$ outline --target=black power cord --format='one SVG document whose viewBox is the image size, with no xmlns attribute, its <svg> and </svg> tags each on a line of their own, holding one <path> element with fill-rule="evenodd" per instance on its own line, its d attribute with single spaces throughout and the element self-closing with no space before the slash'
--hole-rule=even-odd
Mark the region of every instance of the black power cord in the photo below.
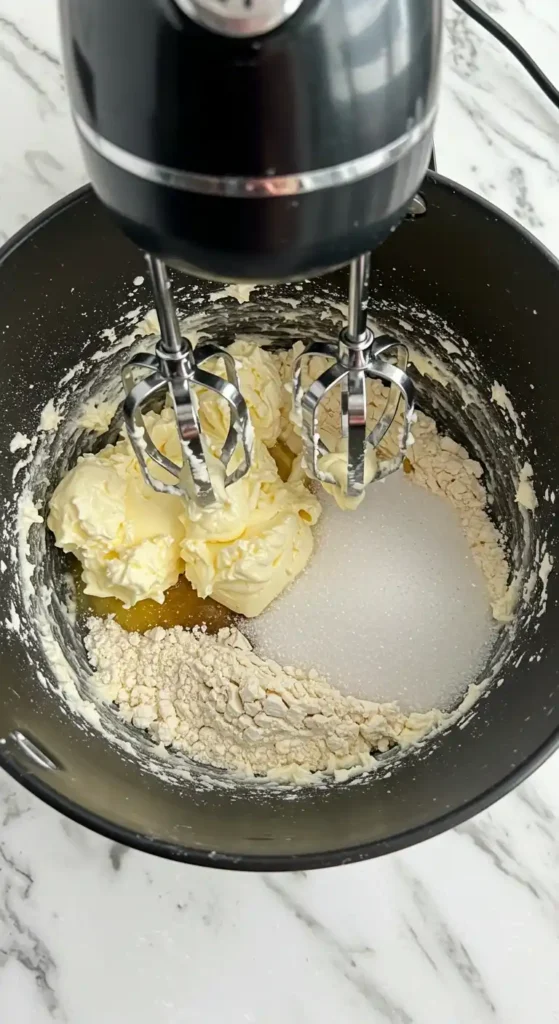
<svg viewBox="0 0 559 1024">
<path fill-rule="evenodd" d="M 520 63 L 551 102 L 559 110 L 559 92 L 522 46 L 498 23 L 470 0 L 454 0 L 455 5 L 475 21 L 502 44 Z"/>
</svg>

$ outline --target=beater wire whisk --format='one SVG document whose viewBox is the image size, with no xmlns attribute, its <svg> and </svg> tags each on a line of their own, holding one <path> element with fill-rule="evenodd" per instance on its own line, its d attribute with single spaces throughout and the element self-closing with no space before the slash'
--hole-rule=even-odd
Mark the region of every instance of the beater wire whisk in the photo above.
<svg viewBox="0 0 559 1024">
<path fill-rule="evenodd" d="M 414 386 L 407 373 L 408 351 L 406 346 L 389 336 L 382 336 L 376 339 L 367 323 L 367 314 L 370 270 L 370 256 L 366 253 L 350 263 L 348 325 L 341 332 L 337 343 L 311 342 L 293 362 L 293 404 L 295 418 L 301 429 L 306 469 L 313 477 L 323 483 L 338 487 L 350 498 L 360 497 L 367 482 L 381 479 L 400 467 L 406 451 L 414 409 Z M 320 463 L 323 456 L 333 453 L 320 434 L 319 414 L 321 407 L 338 385 L 340 389 L 340 450 L 348 460 L 344 483 Z M 384 409 L 371 431 L 367 424 L 367 380 L 379 380 L 389 388 Z M 369 452 L 376 451 L 395 419 L 401 399 L 405 404 L 402 428 L 398 437 L 398 453 L 391 458 L 377 457 L 373 460 L 368 459 Z M 332 362 L 304 391 L 302 381 L 303 367 L 312 356 L 323 356 Z"/>
<path fill-rule="evenodd" d="M 138 353 L 123 367 L 122 378 L 125 391 L 124 420 L 130 441 L 146 482 L 157 491 L 185 497 L 193 500 L 203 508 L 226 499 L 224 489 L 244 476 L 250 468 L 253 443 L 253 433 L 247 406 L 239 388 L 234 358 L 225 349 L 210 343 L 198 344 L 195 349 L 181 334 L 164 262 L 151 255 L 147 255 L 161 335 L 153 353 Z M 178 465 L 165 456 L 157 447 L 146 429 L 145 413 L 158 404 L 162 404 L 169 396 L 174 409 L 183 464 Z M 215 455 L 201 428 L 197 397 L 197 389 L 206 389 L 216 394 L 229 407 L 229 428 L 220 451 Z M 202 368 L 210 359 L 223 361 L 227 380 Z M 177 483 L 166 482 L 153 475 L 150 459 L 176 479 Z M 241 450 L 238 466 L 228 469 L 239 445 Z M 142 378 L 137 373 L 148 370 L 148 374 Z"/>
</svg>

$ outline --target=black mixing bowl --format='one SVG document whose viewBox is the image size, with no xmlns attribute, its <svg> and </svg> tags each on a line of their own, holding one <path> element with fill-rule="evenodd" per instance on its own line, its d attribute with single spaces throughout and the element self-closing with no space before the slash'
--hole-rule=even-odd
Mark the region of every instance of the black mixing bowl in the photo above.
<svg viewBox="0 0 559 1024">
<path fill-rule="evenodd" d="M 24 466 L 12 481 L 15 459 L 27 453 L 8 451 L 15 432 L 34 434 L 42 406 L 56 391 L 62 374 L 84 358 L 84 372 L 110 364 L 87 360 L 99 345 L 99 333 L 115 324 L 132 305 L 149 303 L 148 292 L 131 284 L 144 270 L 142 255 L 117 231 L 89 189 L 85 187 L 44 213 L 5 246 L 1 254 L 0 286 L 2 375 L 0 480 L 7 514 L 0 544 L 0 558 L 6 567 L 0 594 L 1 648 L 0 763 L 10 774 L 55 808 L 119 842 L 176 859 L 231 868 L 291 869 L 338 864 L 397 850 L 449 828 L 486 807 L 526 777 L 550 754 L 558 739 L 559 618 L 556 609 L 559 582 L 552 572 L 546 609 L 523 611 L 502 652 L 499 670 L 467 720 L 437 736 L 423 748 L 387 762 L 378 772 L 345 783 L 298 790 L 250 783 L 230 785 L 219 771 L 202 781 L 194 766 L 175 777 L 168 770 L 148 771 L 147 752 L 132 756 L 125 732 L 111 737 L 86 722 L 61 699 L 51 670 L 34 632 L 33 609 L 40 618 L 42 595 L 27 618 L 13 568 L 12 496 L 27 472 Z M 474 446 L 492 466 L 489 474 L 495 508 L 508 514 L 510 555 L 525 576 L 543 552 L 544 537 L 552 554 L 555 536 L 553 504 L 543 496 L 559 489 L 559 405 L 553 379 L 558 370 L 556 312 L 559 278 L 557 263 L 542 247 L 494 208 L 434 174 L 424 184 L 427 214 L 404 224 L 374 256 L 374 311 L 384 327 L 436 338 L 469 339 L 484 368 L 486 381 L 499 380 L 526 414 L 522 422 L 535 463 L 539 507 L 533 534 L 522 552 L 518 539 L 522 524 L 510 484 L 518 465 L 514 425 L 503 429 L 500 442 L 483 418 L 477 422 Z M 63 470 L 88 441 L 76 433 L 54 442 L 33 481 L 35 499 L 42 504 Z M 32 556 L 41 549 L 56 620 L 64 565 L 38 525 L 30 533 Z M 59 618 L 55 632 L 79 674 L 85 667 L 79 629 Z M 249 307 L 233 303 L 216 317 L 219 331 L 254 326 Z M 181 302 L 192 311 L 209 286 L 178 278 Z M 345 279 L 342 271 L 325 284 L 342 297 Z M 114 730 L 114 716 L 102 709 L 101 720 Z M 69 407 L 80 400 L 69 381 Z M 439 316 L 455 333 L 436 328 Z"/>
</svg>

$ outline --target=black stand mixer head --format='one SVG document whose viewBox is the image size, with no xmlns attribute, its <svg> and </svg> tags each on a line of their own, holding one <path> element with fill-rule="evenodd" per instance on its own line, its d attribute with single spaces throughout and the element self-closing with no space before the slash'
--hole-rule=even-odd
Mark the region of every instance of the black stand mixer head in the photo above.
<svg viewBox="0 0 559 1024">
<path fill-rule="evenodd" d="M 118 0 L 61 0 L 66 71 L 74 116 L 94 189 L 126 233 L 154 258 L 200 276 L 231 281 L 270 282 L 310 277 L 353 260 L 350 327 L 367 301 L 367 279 L 361 256 L 378 246 L 397 227 L 422 180 L 429 161 L 436 105 L 441 37 L 441 0 Z M 365 433 L 350 435 L 352 417 L 346 416 L 347 494 L 362 491 Z M 348 358 L 347 334 L 341 339 L 336 363 L 349 372 L 340 375 L 343 396 L 363 392 L 363 357 Z M 173 372 L 183 374 L 175 388 L 189 395 L 193 362 L 190 343 L 183 338 L 182 361 L 176 359 Z M 247 437 L 241 396 L 231 391 L 231 428 L 239 439 Z M 194 396 L 188 436 L 181 436 L 184 458 L 199 445 Z M 169 300 L 157 286 L 163 275 L 152 274 L 157 310 L 162 313 Z M 317 464 L 309 430 L 303 432 L 309 471 Z M 397 386 L 410 411 L 411 388 L 400 377 Z M 350 338 L 350 351 L 364 351 L 362 340 Z M 157 369 L 169 380 L 169 361 Z M 194 474 L 199 461 L 190 463 L 189 480 Z"/>
</svg>

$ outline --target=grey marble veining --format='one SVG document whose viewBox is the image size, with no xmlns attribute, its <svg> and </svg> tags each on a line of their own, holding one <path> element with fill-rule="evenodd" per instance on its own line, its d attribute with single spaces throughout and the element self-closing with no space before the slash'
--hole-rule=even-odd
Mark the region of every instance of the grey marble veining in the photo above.
<svg viewBox="0 0 559 1024">
<path fill-rule="evenodd" d="M 528 1020 L 551 1024 L 559 1019 L 559 761 L 556 757 L 498 805 L 452 832 L 393 857 L 340 869 L 278 876 L 231 874 L 163 862 L 113 844 L 50 811 L 4 775 L 0 776 L 0 1020 L 37 1024 L 115 1024 L 130 1020 L 171 1024 L 225 1021 L 230 1024 L 339 1024 L 524 1024 Z M 559 115 L 500 46 L 447 3 L 444 82 L 436 139 L 439 170 L 497 203 L 559 254 Z M 0 0 L 0 128 L 0 239 L 9 235 L 36 213 L 86 179 L 69 117 L 61 72 L 54 0 Z M 521 40 L 559 85 L 559 7 L 556 0 L 485 0 L 485 7 Z"/>
<path fill-rule="evenodd" d="M 175 865 L 115 845 L 56 815 L 4 778 L 0 780 L 0 804 L 3 809 L 0 848 L 0 1008 L 10 1017 L 22 1011 L 32 1024 L 56 1020 L 92 1024 L 101 1017 L 112 1024 L 123 1019 L 177 1021 L 327 1022 L 342 1020 L 415 1024 L 525 1021 L 530 1013 L 546 1024 L 553 1021 L 559 995 L 556 967 L 559 923 L 557 882 L 559 827 L 553 803 L 557 784 L 557 765 L 550 763 L 519 791 L 454 832 L 394 856 L 348 868 L 287 875 L 241 875 Z"/>
</svg>

